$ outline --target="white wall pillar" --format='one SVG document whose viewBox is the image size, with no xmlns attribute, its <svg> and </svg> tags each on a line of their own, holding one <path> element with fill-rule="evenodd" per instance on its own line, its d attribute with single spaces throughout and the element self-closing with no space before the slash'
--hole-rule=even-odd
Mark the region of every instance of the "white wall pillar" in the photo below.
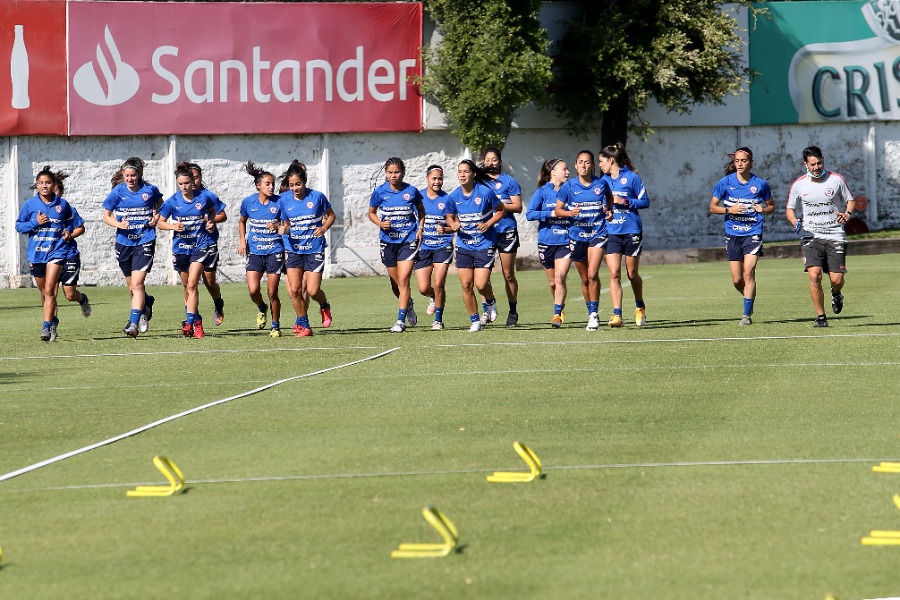
<svg viewBox="0 0 900 600">
<path fill-rule="evenodd" d="M 27 287 L 30 282 L 30 276 L 20 274 L 21 256 L 20 234 L 15 230 L 15 223 L 20 210 L 19 201 L 20 194 L 19 181 L 18 137 L 8 137 L 7 141 L 8 145 L 8 166 L 9 172 L 7 180 L 8 202 L 7 219 L 4 225 L 7 231 L 6 258 L 5 270 L 9 275 L 9 286 L 12 288 Z"/>
<path fill-rule="evenodd" d="M 878 168 L 876 150 L 876 126 L 875 122 L 869 122 L 866 142 L 862 145 L 865 159 L 867 200 L 866 215 L 868 223 L 878 223 L 877 178 L 877 174 Z"/>
</svg>

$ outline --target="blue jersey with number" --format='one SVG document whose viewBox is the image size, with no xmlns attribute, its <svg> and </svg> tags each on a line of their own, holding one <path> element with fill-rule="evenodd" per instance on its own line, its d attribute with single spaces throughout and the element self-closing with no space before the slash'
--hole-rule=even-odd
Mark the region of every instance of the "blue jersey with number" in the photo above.
<svg viewBox="0 0 900 600">
<path fill-rule="evenodd" d="M 70 233 L 75 229 L 83 226 L 86 222 L 80 216 L 75 207 L 70 205 L 72 212 L 72 220 L 69 229 Z M 76 241 L 73 239 L 68 241 L 64 241 L 64 245 L 67 251 L 66 256 L 67 259 L 73 258 L 79 255 L 79 250 Z"/>
<path fill-rule="evenodd" d="M 560 189 L 558 193 L 558 199 L 563 202 L 566 210 L 580 209 L 579 215 L 571 218 L 571 225 L 569 229 L 569 238 L 577 242 L 587 242 L 607 234 L 607 225 L 605 208 L 607 196 L 610 192 L 607 182 L 601 178 L 594 178 L 587 186 L 577 177 L 566 182 Z"/>
<path fill-rule="evenodd" d="M 403 243 L 415 239 L 418 227 L 418 218 L 415 206 L 422 202 L 422 194 L 414 187 L 404 183 L 404 187 L 398 191 L 392 189 L 389 183 L 385 182 L 374 190 L 370 199 L 369 206 L 375 208 L 380 212 L 382 221 L 391 221 L 391 227 L 389 231 L 380 230 L 380 241 L 388 243 Z"/>
<path fill-rule="evenodd" d="M 248 254 L 265 255 L 282 252 L 284 248 L 282 238 L 278 231 L 269 229 L 268 225 L 272 223 L 278 225 L 282 219 L 278 200 L 278 196 L 273 196 L 264 204 L 260 202 L 258 194 L 253 194 L 242 201 L 240 215 L 246 219 Z"/>
<path fill-rule="evenodd" d="M 726 208 L 737 205 L 744 206 L 747 212 L 739 214 L 727 214 L 724 221 L 726 235 L 735 236 L 761 235 L 763 231 L 764 215 L 752 209 L 754 204 L 766 204 L 771 198 L 771 192 L 767 182 L 752 173 L 747 183 L 741 183 L 735 173 L 731 173 L 720 180 L 713 189 L 712 196 L 718 199 Z"/>
<path fill-rule="evenodd" d="M 526 218 L 531 221 L 538 221 L 538 243 L 546 245 L 567 245 L 569 238 L 568 231 L 572 221 L 567 217 L 555 217 L 551 216 L 555 208 L 559 193 L 549 181 L 543 186 L 537 189 L 530 200 L 526 214 Z"/>
<path fill-rule="evenodd" d="M 173 230 L 172 249 L 173 254 L 190 255 L 194 250 L 206 248 L 216 242 L 206 228 L 206 222 L 209 218 L 209 212 L 216 213 L 212 195 L 201 194 L 189 200 L 184 197 L 182 193 L 178 191 L 165 201 L 159 212 L 161 216 L 166 218 L 171 225 L 180 221 L 183 227 L 182 231 Z"/>
<path fill-rule="evenodd" d="M 498 198 L 505 204 L 511 204 L 511 196 L 521 196 L 521 188 L 514 178 L 501 172 L 496 178 L 487 178 L 486 182 Z M 515 214 L 511 213 L 505 213 L 503 217 L 495 224 L 494 229 L 498 233 L 508 232 L 516 229 L 517 225 Z"/>
<path fill-rule="evenodd" d="M 282 219 L 289 222 L 290 228 L 289 233 L 282 236 L 284 245 L 288 252 L 299 254 L 313 254 L 323 252 L 327 245 L 324 236 L 316 238 L 313 234 L 316 229 L 322 226 L 326 214 L 331 208 L 330 203 L 324 193 L 306 187 L 303 198 L 297 199 L 290 189 L 281 194 L 278 201 L 281 206 Z"/>
<path fill-rule="evenodd" d="M 69 251 L 62 237 L 63 229 L 72 229 L 73 209 L 65 199 L 55 196 L 50 203 L 45 203 L 38 195 L 25 201 L 16 220 L 16 231 L 29 235 L 27 251 L 28 261 L 34 264 L 46 263 L 52 260 L 67 258 Z M 38 223 L 38 213 L 42 213 L 50 219 L 43 225 Z"/>
<path fill-rule="evenodd" d="M 154 241 L 156 237 L 156 229 L 148 225 L 157 204 L 163 198 L 156 186 L 140 181 L 141 187 L 136 191 L 129 190 L 126 183 L 121 183 L 114 188 L 103 202 L 103 208 L 112 212 L 117 221 L 127 220 L 129 224 L 128 229 L 116 229 L 116 243 L 126 246 L 138 246 Z"/>
<path fill-rule="evenodd" d="M 204 187 L 200 191 L 194 190 L 195 197 L 199 198 L 208 196 L 213 201 L 214 211 L 216 215 L 226 210 L 227 206 L 216 194 Z M 208 234 L 214 244 L 218 241 L 220 233 L 218 225 L 212 232 Z"/>
<path fill-rule="evenodd" d="M 476 182 L 471 193 L 467 197 L 460 186 L 447 195 L 447 213 L 456 214 L 460 222 L 461 227 L 457 233 L 457 247 L 472 250 L 482 250 L 492 247 L 496 241 L 496 237 L 493 227 L 482 233 L 476 226 L 489 220 L 497 208 L 503 204 L 490 187 L 482 183 Z"/>
<path fill-rule="evenodd" d="M 649 199 L 640 176 L 626 166 L 622 166 L 615 180 L 608 174 L 603 177 L 611 189 L 613 196 L 619 199 L 624 199 L 625 205 L 614 204 L 612 220 L 607 224 L 608 232 L 615 235 L 638 234 L 642 233 L 642 222 L 638 210 L 649 207 Z"/>
<path fill-rule="evenodd" d="M 429 198 L 425 188 L 419 192 L 422 194 L 425 213 L 424 229 L 422 238 L 421 247 L 430 250 L 445 248 L 451 246 L 454 235 L 448 227 L 444 229 L 445 233 L 441 234 L 437 232 L 438 226 L 446 226 L 446 217 L 448 210 L 448 194 L 442 190 L 438 192 L 438 197 L 434 199 Z"/>
</svg>

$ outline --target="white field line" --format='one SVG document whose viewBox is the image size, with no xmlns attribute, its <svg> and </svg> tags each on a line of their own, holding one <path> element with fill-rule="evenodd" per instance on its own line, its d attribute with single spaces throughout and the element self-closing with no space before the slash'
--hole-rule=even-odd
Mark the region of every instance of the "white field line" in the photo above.
<svg viewBox="0 0 900 600">
<path fill-rule="evenodd" d="M 861 463 L 898 462 L 899 458 L 837 458 L 833 459 L 791 459 L 708 461 L 653 463 L 621 463 L 588 465 L 544 466 L 543 471 L 560 471 L 593 470 L 661 468 L 702 467 L 759 466 L 788 465 L 824 465 Z M 187 484 L 205 484 L 325 480 L 366 478 L 456 475 L 487 473 L 498 471 L 519 470 L 524 472 L 521 464 L 511 468 L 488 468 L 449 470 L 410 471 L 299 475 L 206 479 L 188 479 Z M 103 483 L 7 490 L 12 493 L 22 493 L 130 487 L 152 484 L 159 482 L 133 482 L 129 483 Z"/>
<path fill-rule="evenodd" d="M 267 390 L 284 383 L 306 378 L 341 369 L 382 357 L 400 349 L 396 347 L 386 351 L 361 359 L 309 373 L 279 380 L 243 393 L 202 405 L 164 418 L 100 442 L 95 443 L 19 469 L 0 476 L 0 482 L 4 481 L 89 451 L 121 440 L 130 437 L 158 426 L 206 409 Z"/>
<path fill-rule="evenodd" d="M 174 351 L 135 352 L 121 353 L 84 354 L 41 356 L 14 356 L 6 357 L 0 356 L 0 360 L 35 360 L 58 359 L 85 358 L 123 357 L 136 356 L 173 355 L 206 354 L 237 353 L 278 352 L 298 352 L 336 350 L 375 350 L 375 346 L 346 346 L 344 347 L 315 347 L 293 348 L 253 349 L 222 349 Z"/>
</svg>

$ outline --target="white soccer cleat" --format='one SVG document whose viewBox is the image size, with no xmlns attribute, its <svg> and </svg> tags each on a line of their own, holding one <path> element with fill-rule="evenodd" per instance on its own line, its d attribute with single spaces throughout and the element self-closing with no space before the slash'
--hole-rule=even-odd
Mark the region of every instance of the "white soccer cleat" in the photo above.
<svg viewBox="0 0 900 600">
<path fill-rule="evenodd" d="M 471 332 L 478 332 L 483 330 L 483 326 L 481 322 L 480 321 L 476 321 L 472 322 L 468 331 Z"/>
<path fill-rule="evenodd" d="M 398 320 L 389 330 L 392 333 L 401 333 L 405 331 L 406 327 L 403 321 Z"/>
<path fill-rule="evenodd" d="M 598 313 L 594 312 L 589 314 L 586 330 L 589 331 L 594 331 L 598 329 L 600 325 Z"/>
</svg>

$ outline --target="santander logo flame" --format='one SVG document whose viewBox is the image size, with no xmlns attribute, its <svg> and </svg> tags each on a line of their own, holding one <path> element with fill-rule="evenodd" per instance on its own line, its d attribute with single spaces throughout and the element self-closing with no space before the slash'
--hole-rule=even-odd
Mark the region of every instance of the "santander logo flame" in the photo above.
<svg viewBox="0 0 900 600">
<path fill-rule="evenodd" d="M 106 51 L 111 59 L 111 65 L 106 55 L 102 44 L 97 44 L 96 57 L 96 64 L 102 74 L 102 79 L 98 75 L 93 61 L 84 64 L 76 72 L 72 81 L 75 91 L 85 100 L 93 104 L 103 106 L 112 106 L 120 104 L 132 98 L 137 92 L 140 85 L 140 79 L 136 70 L 123 61 L 107 25 L 104 35 L 106 46 Z"/>
</svg>

